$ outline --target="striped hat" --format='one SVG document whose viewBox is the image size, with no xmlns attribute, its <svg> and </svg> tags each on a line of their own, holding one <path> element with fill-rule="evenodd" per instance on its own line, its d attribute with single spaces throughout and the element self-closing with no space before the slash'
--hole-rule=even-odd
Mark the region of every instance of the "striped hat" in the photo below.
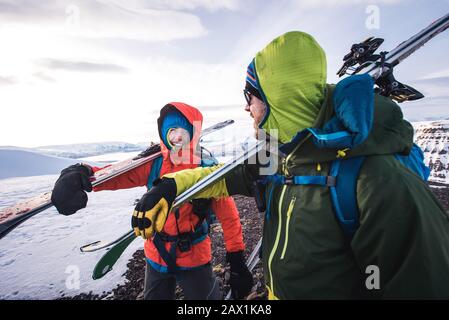
<svg viewBox="0 0 449 320">
<path fill-rule="evenodd" d="M 260 89 L 255 70 L 255 60 L 253 59 L 251 63 L 248 65 L 246 77 L 246 83 L 245 87 L 251 94 L 255 96 L 261 100 L 263 100 L 260 91 Z"/>
</svg>

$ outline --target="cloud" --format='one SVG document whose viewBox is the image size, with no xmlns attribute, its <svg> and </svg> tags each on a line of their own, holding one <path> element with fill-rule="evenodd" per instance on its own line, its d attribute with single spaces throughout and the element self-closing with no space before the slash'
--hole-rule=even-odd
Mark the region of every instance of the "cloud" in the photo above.
<svg viewBox="0 0 449 320">
<path fill-rule="evenodd" d="M 130 69 L 119 65 L 107 63 L 97 63 L 82 61 L 76 61 L 53 59 L 43 59 L 36 62 L 39 66 L 54 70 L 76 71 L 79 72 L 96 72 L 119 73 L 125 73 L 130 71 Z"/>
<path fill-rule="evenodd" d="M 337 7 L 359 5 L 380 5 L 378 4 L 392 5 L 397 4 L 405 0 L 296 0 L 298 5 L 303 8 L 316 8 L 333 7 Z"/>
<path fill-rule="evenodd" d="M 418 79 L 413 82 L 415 82 L 421 84 L 437 86 L 443 86 L 448 89 L 449 85 L 449 76 L 440 76 L 442 77 L 426 78 Z"/>
<path fill-rule="evenodd" d="M 143 7 L 144 1 L 133 1 L 129 2 L 121 1 L 79 0 L 50 0 L 34 1 L 28 0 L 16 1 L 0 0 L 0 27 L 9 27 L 13 31 L 24 29 L 24 33 L 39 34 L 51 34 L 89 38 L 113 38 L 146 41 L 169 41 L 179 39 L 197 38 L 206 35 L 207 31 L 201 23 L 199 17 L 190 13 L 167 9 L 155 9 Z"/>
<path fill-rule="evenodd" d="M 234 11 L 239 9 L 239 4 L 238 0 L 157 0 L 155 1 L 151 1 L 151 3 L 156 5 L 160 4 L 163 6 L 167 6 L 167 8 L 177 10 L 191 10 L 199 8 L 203 8 L 207 10 L 212 12 L 217 11 L 221 9 L 232 10 Z"/>
<path fill-rule="evenodd" d="M 428 74 L 421 78 L 419 79 L 429 79 L 443 77 L 449 77 L 449 69 L 444 69 L 442 70 L 441 70 Z"/>
<path fill-rule="evenodd" d="M 235 11 L 240 8 L 238 0 L 150 0 L 113 0 L 107 2 L 113 2 L 119 4 L 133 5 L 135 7 L 142 7 L 154 9 L 183 10 L 187 10 L 204 9 L 210 12 L 215 12 L 219 10 L 228 10 Z"/>
<path fill-rule="evenodd" d="M 0 76 L 0 87 L 4 86 L 13 85 L 18 83 L 18 81 L 15 77 L 9 76 Z"/>
<path fill-rule="evenodd" d="M 448 95 L 447 94 L 449 85 L 449 69 L 447 70 L 443 70 L 436 72 L 431 73 L 423 77 L 408 82 L 406 83 L 410 85 L 416 89 L 421 92 L 427 97 L 431 98 L 433 102 L 437 100 L 444 102 L 445 105 L 448 105 L 449 100 L 444 98 Z"/>
<path fill-rule="evenodd" d="M 172 100 L 191 102 L 195 105 L 222 105 L 233 104 L 237 101 L 242 101 L 243 104 L 242 86 L 244 85 L 241 66 L 230 63 L 221 63 L 213 64 L 201 62 L 184 62 L 157 56 L 152 57 L 148 57 L 146 65 L 141 67 L 140 73 L 145 80 L 140 81 L 144 84 L 144 88 L 158 88 L 157 94 L 152 97 L 160 96 L 166 102 Z"/>
<path fill-rule="evenodd" d="M 55 83 L 56 81 L 55 79 L 44 72 L 41 71 L 33 73 L 33 77 L 34 77 L 42 81 L 50 83 Z"/>
<path fill-rule="evenodd" d="M 448 118 L 448 114 L 447 110 L 449 105 L 449 100 L 442 100 L 434 101 L 430 98 L 425 98 L 425 99 L 400 105 L 406 119 L 410 121 L 418 121 L 429 120 L 444 119 Z"/>
</svg>

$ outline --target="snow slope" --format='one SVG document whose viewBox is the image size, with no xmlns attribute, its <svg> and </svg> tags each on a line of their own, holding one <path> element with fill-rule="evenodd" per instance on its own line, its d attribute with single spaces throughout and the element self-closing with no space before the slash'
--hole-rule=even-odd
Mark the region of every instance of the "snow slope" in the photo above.
<svg viewBox="0 0 449 320">
<path fill-rule="evenodd" d="M 142 144 L 134 144 L 123 142 L 103 142 L 99 143 L 87 143 L 79 144 L 57 145 L 43 146 L 34 148 L 37 152 L 45 154 L 50 155 L 67 158 L 73 158 L 73 159 L 89 157 L 111 153 L 134 152 L 141 151 L 147 148 Z"/>
<path fill-rule="evenodd" d="M 91 273 L 96 263 L 104 253 L 104 250 L 91 253 L 80 253 L 79 246 L 99 240 L 111 240 L 116 238 L 130 230 L 130 218 L 134 205 L 134 200 L 140 198 L 145 191 L 145 188 L 136 188 L 128 190 L 93 192 L 89 194 L 88 206 L 70 217 L 58 214 L 55 208 L 51 208 L 31 218 L 0 240 L 0 299 L 54 299 L 64 294 L 70 296 L 91 291 L 100 294 L 104 291 L 108 291 L 124 281 L 122 275 L 126 270 L 126 263 L 134 251 L 142 247 L 143 243 L 141 239 L 135 240 L 125 252 L 112 271 L 100 280 L 92 280 Z M 0 181 L 0 208 L 11 205 L 20 200 L 42 193 L 51 189 L 58 175 L 49 175 L 21 178 L 5 179 Z"/>
<path fill-rule="evenodd" d="M 141 151 L 137 151 L 135 152 L 127 152 L 111 153 L 93 156 L 78 159 L 79 161 L 86 162 L 94 162 L 99 163 L 103 165 L 110 163 L 126 160 L 126 159 L 137 156 Z"/>
<path fill-rule="evenodd" d="M 0 149 L 0 179 L 3 179 L 13 177 L 19 177 L 54 174 L 59 173 L 62 169 L 77 162 L 75 159 L 67 159 L 44 155 L 33 152 L 16 149 Z"/>
</svg>

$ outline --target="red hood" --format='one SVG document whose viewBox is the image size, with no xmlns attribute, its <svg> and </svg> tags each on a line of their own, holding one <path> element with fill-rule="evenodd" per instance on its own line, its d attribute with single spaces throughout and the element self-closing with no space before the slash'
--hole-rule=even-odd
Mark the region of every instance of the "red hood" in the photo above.
<svg viewBox="0 0 449 320">
<path fill-rule="evenodd" d="M 200 163 L 201 159 L 199 154 L 196 152 L 202 128 L 203 116 L 199 110 L 187 104 L 179 102 L 170 102 L 161 109 L 158 121 L 158 130 L 160 138 L 161 151 L 164 159 L 161 171 L 161 175 L 171 172 L 175 172 L 180 170 L 197 167 Z M 176 156 L 170 155 L 170 151 L 162 140 L 160 130 L 163 119 L 168 111 L 175 109 L 183 114 L 185 118 L 189 121 L 193 128 L 193 136 L 188 147 L 184 148 L 178 152 Z M 182 158 L 181 164 L 179 163 Z"/>
</svg>

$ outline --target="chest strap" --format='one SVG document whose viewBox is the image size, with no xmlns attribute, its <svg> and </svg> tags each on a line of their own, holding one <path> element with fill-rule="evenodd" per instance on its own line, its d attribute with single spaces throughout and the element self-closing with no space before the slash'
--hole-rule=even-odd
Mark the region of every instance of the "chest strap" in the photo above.
<svg viewBox="0 0 449 320">
<path fill-rule="evenodd" d="M 272 183 L 280 185 L 318 185 L 332 187 L 336 185 L 336 176 L 286 176 L 278 174 L 273 175 L 264 177 L 261 182 L 267 184 Z"/>
<path fill-rule="evenodd" d="M 342 228 L 346 236 L 353 236 L 359 225 L 358 219 L 359 213 L 357 203 L 356 189 L 357 187 L 357 179 L 362 165 L 366 157 L 361 156 L 348 159 L 338 159 L 331 162 L 330 171 L 328 176 L 286 176 L 278 174 L 267 176 L 258 181 L 264 184 L 272 184 L 268 199 L 266 218 L 269 219 L 270 215 L 269 212 L 273 190 L 276 185 L 313 185 L 329 187 L 333 207 L 336 217 Z"/>
</svg>

